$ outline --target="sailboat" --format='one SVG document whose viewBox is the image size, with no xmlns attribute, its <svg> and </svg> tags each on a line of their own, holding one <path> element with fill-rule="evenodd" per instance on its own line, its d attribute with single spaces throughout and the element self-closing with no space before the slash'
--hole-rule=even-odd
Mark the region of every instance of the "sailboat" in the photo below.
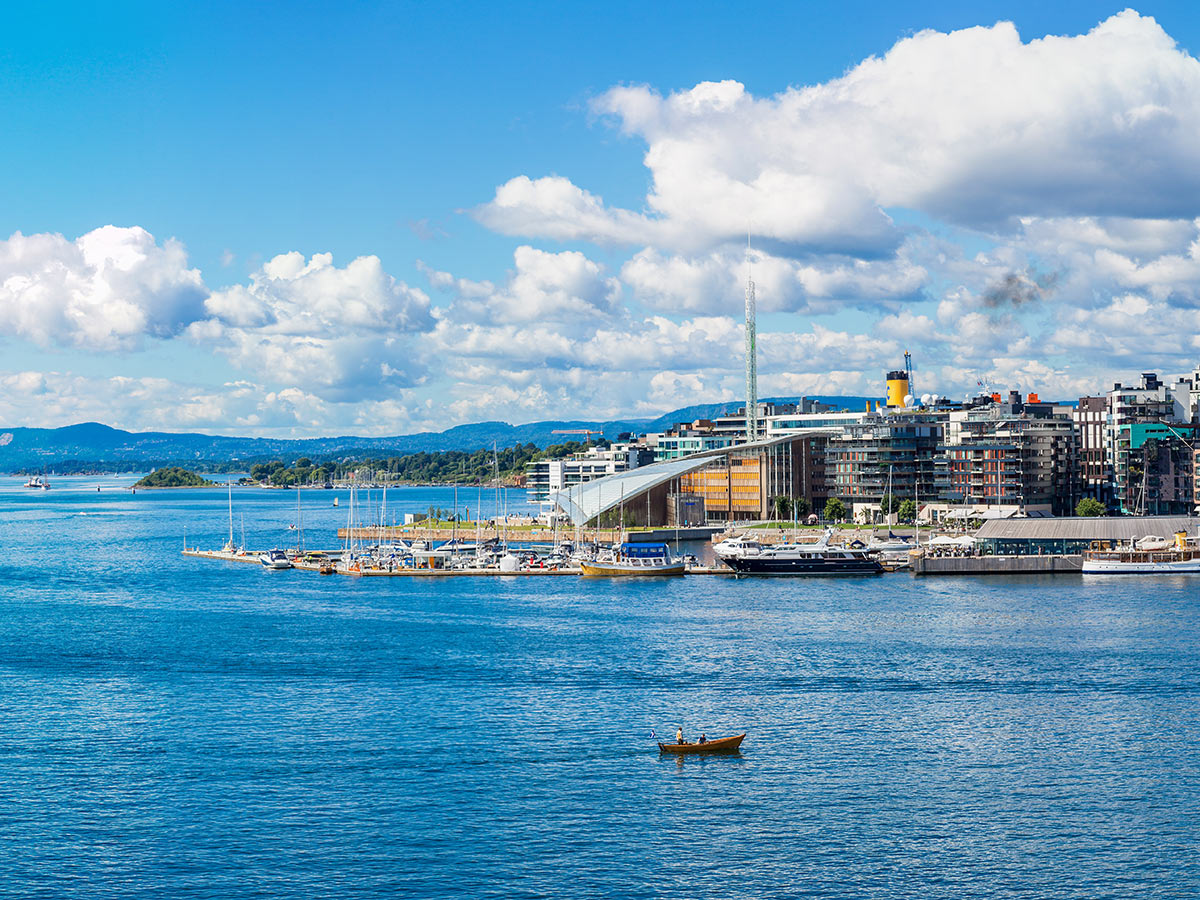
<svg viewBox="0 0 1200 900">
<path fill-rule="evenodd" d="M 878 554 L 886 559 L 907 560 L 907 554 L 915 547 L 914 543 L 905 538 L 895 535 L 889 528 L 887 539 L 876 538 L 873 530 L 872 536 L 866 546 L 866 550 L 872 554 Z M 886 496 L 889 498 L 889 507 L 894 500 L 892 492 L 892 467 L 889 465 L 889 472 Z M 886 514 L 890 516 L 890 510 Z"/>
<path fill-rule="evenodd" d="M 228 504 L 228 511 L 229 533 L 227 541 L 222 551 L 231 554 L 240 553 L 234 542 L 234 530 L 232 510 L 232 483 L 227 478 Z"/>
</svg>

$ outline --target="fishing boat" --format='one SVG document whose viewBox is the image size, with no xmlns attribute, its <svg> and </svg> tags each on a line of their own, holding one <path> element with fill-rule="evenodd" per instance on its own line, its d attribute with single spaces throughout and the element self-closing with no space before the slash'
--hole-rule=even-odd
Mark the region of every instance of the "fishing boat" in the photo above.
<svg viewBox="0 0 1200 900">
<path fill-rule="evenodd" d="M 708 740 L 703 743 L 658 743 L 661 753 L 681 754 L 702 754 L 731 753 L 738 752 L 740 746 L 746 735 L 742 734 L 714 740 Z"/>
<path fill-rule="evenodd" d="M 259 555 L 259 562 L 267 569 L 276 570 L 288 569 L 293 568 L 293 564 L 284 551 L 280 549 L 273 549 Z"/>
<path fill-rule="evenodd" d="M 685 575 L 686 567 L 683 562 L 673 560 L 668 545 L 664 543 L 624 543 L 616 546 L 609 557 L 580 562 L 580 567 L 583 575 L 616 577 L 625 576 L 670 576 Z"/>
<path fill-rule="evenodd" d="M 50 490 L 49 480 L 40 476 L 34 476 L 29 479 L 24 486 L 31 489 Z"/>
<path fill-rule="evenodd" d="M 811 544 L 780 545 L 762 548 L 759 552 L 736 556 L 724 556 L 720 559 L 739 576 L 824 576 L 869 575 L 883 572 L 883 566 L 865 550 L 831 546 L 829 542 L 833 532 L 829 529 L 820 540 Z"/>
<path fill-rule="evenodd" d="M 1200 574 L 1200 538 L 1188 539 L 1186 532 L 1180 531 L 1175 534 L 1173 542 L 1153 536 L 1122 546 L 1113 542 L 1095 541 L 1083 555 L 1082 574 Z"/>
</svg>

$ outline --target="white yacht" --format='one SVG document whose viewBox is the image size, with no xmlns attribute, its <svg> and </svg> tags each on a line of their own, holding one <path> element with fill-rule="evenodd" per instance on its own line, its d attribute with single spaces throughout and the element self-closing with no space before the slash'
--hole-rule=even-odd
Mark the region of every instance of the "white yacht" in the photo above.
<svg viewBox="0 0 1200 900">
<path fill-rule="evenodd" d="M 288 569 L 293 568 L 293 564 L 284 551 L 280 549 L 274 549 L 259 555 L 259 562 L 267 569 L 276 570 Z"/>
<path fill-rule="evenodd" d="M 894 535 L 890 530 L 886 539 L 872 537 L 866 545 L 865 549 L 870 553 L 885 554 L 906 553 L 916 548 L 916 544 L 906 538 Z"/>
<path fill-rule="evenodd" d="M 714 554 L 721 559 L 744 557 L 750 555 L 756 555 L 762 552 L 764 545 L 758 541 L 741 536 L 733 536 L 713 545 Z"/>
</svg>

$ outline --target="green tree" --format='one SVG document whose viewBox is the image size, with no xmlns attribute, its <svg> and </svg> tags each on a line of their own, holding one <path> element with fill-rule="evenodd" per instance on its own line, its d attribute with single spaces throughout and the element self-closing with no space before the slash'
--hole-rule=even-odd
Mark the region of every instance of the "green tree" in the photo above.
<svg viewBox="0 0 1200 900">
<path fill-rule="evenodd" d="M 798 518 L 803 518 L 808 516 L 812 509 L 811 501 L 804 497 L 798 497 L 793 500 L 794 515 Z"/>
<path fill-rule="evenodd" d="M 880 506 L 882 512 L 885 516 L 898 511 L 901 505 L 901 500 L 893 494 L 884 494 L 881 499 Z"/>
<path fill-rule="evenodd" d="M 1085 498 L 1080 500 L 1075 509 L 1075 515 L 1081 517 L 1098 517 L 1106 515 L 1107 510 L 1104 504 L 1097 500 L 1092 498 Z"/>
<path fill-rule="evenodd" d="M 781 495 L 774 498 L 774 507 L 775 515 L 777 520 L 790 520 L 792 516 L 792 508 L 793 506 L 792 499 L 787 496 Z"/>
<path fill-rule="evenodd" d="M 913 522 L 917 515 L 917 507 L 915 502 L 911 499 L 905 499 L 898 504 L 897 511 L 897 515 L 900 522 L 909 523 Z"/>
<path fill-rule="evenodd" d="M 846 517 L 847 513 L 845 505 L 838 498 L 830 498 L 827 502 L 824 509 L 824 518 L 829 521 L 842 522 Z"/>
</svg>

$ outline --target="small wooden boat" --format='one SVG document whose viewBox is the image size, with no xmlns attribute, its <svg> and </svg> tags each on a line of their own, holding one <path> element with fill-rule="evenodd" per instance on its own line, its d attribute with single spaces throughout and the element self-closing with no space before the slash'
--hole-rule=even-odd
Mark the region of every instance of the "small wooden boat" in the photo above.
<svg viewBox="0 0 1200 900">
<path fill-rule="evenodd" d="M 661 753 L 684 754 L 729 753 L 737 752 L 746 734 L 744 733 L 739 735 L 707 741 L 703 743 L 658 743 Z"/>
</svg>

